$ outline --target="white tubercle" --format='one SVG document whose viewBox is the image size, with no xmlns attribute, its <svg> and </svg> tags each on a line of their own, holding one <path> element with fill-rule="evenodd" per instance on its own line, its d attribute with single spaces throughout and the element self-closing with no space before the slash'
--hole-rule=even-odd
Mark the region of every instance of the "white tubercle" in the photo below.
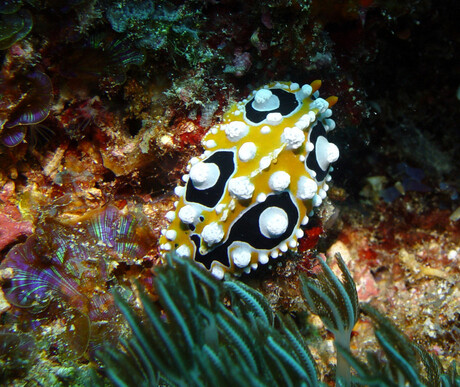
<svg viewBox="0 0 460 387">
<path fill-rule="evenodd" d="M 322 202 L 322 198 L 319 195 L 315 195 L 312 199 L 312 204 L 315 208 L 316 207 L 320 206 Z"/>
<path fill-rule="evenodd" d="M 199 212 L 191 205 L 186 205 L 180 209 L 178 214 L 181 221 L 185 224 L 194 224 L 198 220 Z"/>
<path fill-rule="evenodd" d="M 259 203 L 261 203 L 265 201 L 267 197 L 268 196 L 264 193 L 261 193 L 257 196 L 256 201 Z"/>
<path fill-rule="evenodd" d="M 224 236 L 224 232 L 222 226 L 220 225 L 216 222 L 213 222 L 208 225 L 205 226 L 202 231 L 201 235 L 203 239 L 208 245 L 212 245 L 221 242 Z"/>
<path fill-rule="evenodd" d="M 319 136 L 316 142 L 316 155 L 317 161 L 322 170 L 326 171 L 329 166 L 329 164 L 335 162 L 339 157 L 339 151 L 338 147 L 334 144 L 329 142 L 324 136 Z"/>
<path fill-rule="evenodd" d="M 234 178 L 229 181 L 228 186 L 229 193 L 235 198 L 241 200 L 246 200 L 251 198 L 253 194 L 255 188 L 248 177 L 243 176 L 241 177 Z"/>
<path fill-rule="evenodd" d="M 309 221 L 309 217 L 308 216 L 304 216 L 301 222 L 302 227 L 303 226 L 307 225 Z"/>
<path fill-rule="evenodd" d="M 259 255 L 258 260 L 260 264 L 264 264 L 268 263 L 269 259 L 268 255 L 264 253 L 259 253 Z"/>
<path fill-rule="evenodd" d="M 327 132 L 332 130 L 335 129 L 336 125 L 335 121 L 332 119 L 325 119 L 325 126 L 324 124 L 325 129 Z"/>
<path fill-rule="evenodd" d="M 311 85 L 307 84 L 303 85 L 301 89 L 305 97 L 306 97 L 310 96 L 312 92 L 312 88 Z"/>
<path fill-rule="evenodd" d="M 219 280 L 222 280 L 224 277 L 225 272 L 221 266 L 219 265 L 213 265 L 211 269 L 211 274 L 216 278 Z"/>
<path fill-rule="evenodd" d="M 231 252 L 231 257 L 233 262 L 237 267 L 242 268 L 248 266 L 251 260 L 251 251 L 248 247 L 241 246 L 236 248 Z"/>
<path fill-rule="evenodd" d="M 171 222 L 175 219 L 176 216 L 175 211 L 168 211 L 165 216 L 168 221 Z"/>
<path fill-rule="evenodd" d="M 310 105 L 310 109 L 318 109 L 319 114 L 323 114 L 327 109 L 329 106 L 329 104 L 325 99 L 321 98 L 317 98 L 317 99 L 313 101 Z"/>
<path fill-rule="evenodd" d="M 316 182 L 314 180 L 309 178 L 305 176 L 301 176 L 298 182 L 297 194 L 296 195 L 300 200 L 304 200 L 311 199 L 316 195 L 318 187 Z"/>
<path fill-rule="evenodd" d="M 176 250 L 176 254 L 181 258 L 190 258 L 191 256 L 191 252 L 188 246 L 184 245 L 180 245 Z"/>
<path fill-rule="evenodd" d="M 165 232 L 165 236 L 168 240 L 173 241 L 175 240 L 177 236 L 177 232 L 174 230 L 168 230 Z"/>
<path fill-rule="evenodd" d="M 288 247 L 287 243 L 282 243 L 279 247 L 280 251 L 284 253 L 286 253 L 288 249 Z"/>
<path fill-rule="evenodd" d="M 261 89 L 256 92 L 252 106 L 255 110 L 260 111 L 270 111 L 278 108 L 280 104 L 279 98 L 273 94 L 270 89 Z"/>
<path fill-rule="evenodd" d="M 176 186 L 174 190 L 174 192 L 178 197 L 183 196 L 183 195 L 185 192 L 185 187 L 183 186 Z"/>
<path fill-rule="evenodd" d="M 247 135 L 249 131 L 249 126 L 244 123 L 245 122 L 239 121 L 233 121 L 229 123 L 224 125 L 223 124 L 223 128 L 229 141 L 236 142 Z"/>
<path fill-rule="evenodd" d="M 274 191 L 282 191 L 289 187 L 290 181 L 290 176 L 287 172 L 283 171 L 277 171 L 272 174 L 269 179 L 269 187 Z"/>
<path fill-rule="evenodd" d="M 302 145 L 305 140 L 305 135 L 303 131 L 297 127 L 293 127 L 293 128 L 286 127 L 283 132 L 282 136 L 281 137 L 281 141 L 286 144 L 286 148 L 289 150 L 297 149 Z"/>
<path fill-rule="evenodd" d="M 271 113 L 267 114 L 267 116 L 266 120 L 269 125 L 277 125 L 281 123 L 283 119 L 283 116 L 281 115 L 282 114 L 277 112 L 275 113 Z"/>
<path fill-rule="evenodd" d="M 238 156 L 241 161 L 246 162 L 251 160 L 255 157 L 257 150 L 257 149 L 256 145 L 252 142 L 247 142 L 242 144 L 238 152 Z"/>
<path fill-rule="evenodd" d="M 259 227 L 260 231 L 265 237 L 270 238 L 276 238 L 282 235 L 286 230 L 288 226 L 289 221 L 286 212 L 282 209 L 278 207 L 269 207 L 263 211 L 259 218 Z"/>
<path fill-rule="evenodd" d="M 204 190 L 214 186 L 218 180 L 220 175 L 220 171 L 217 165 L 213 163 L 201 162 L 192 166 L 190 172 L 189 177 L 193 184 L 196 189 L 200 190 Z"/>
<path fill-rule="evenodd" d="M 211 149 L 217 146 L 217 142 L 216 144 L 215 140 L 207 140 L 206 142 L 205 140 L 204 146 L 210 149 Z"/>
<path fill-rule="evenodd" d="M 267 134 L 271 132 L 271 130 L 269 126 L 267 125 L 263 126 L 260 130 L 261 133 L 263 134 Z"/>
</svg>

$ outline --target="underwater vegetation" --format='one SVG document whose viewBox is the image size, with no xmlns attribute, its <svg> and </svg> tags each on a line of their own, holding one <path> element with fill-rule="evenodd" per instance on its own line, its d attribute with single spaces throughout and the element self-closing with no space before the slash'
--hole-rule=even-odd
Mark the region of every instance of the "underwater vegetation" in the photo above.
<svg viewBox="0 0 460 387">
<path fill-rule="evenodd" d="M 134 48 L 128 38 L 113 36 L 107 33 L 95 33 L 85 39 L 79 46 L 77 51 L 74 46 L 69 47 L 68 51 L 64 53 L 64 58 L 60 64 L 60 72 L 65 78 L 74 79 L 81 81 L 95 81 L 104 82 L 103 78 L 107 78 L 110 83 L 114 85 L 118 85 L 123 84 L 126 80 L 126 73 L 131 65 L 140 65 L 144 63 L 145 57 L 143 52 Z"/>
<path fill-rule="evenodd" d="M 138 47 L 152 51 L 158 54 L 171 56 L 175 59 L 181 57 L 186 59 L 190 65 L 194 65 L 213 60 L 212 52 L 208 49 L 201 42 L 205 35 L 200 29 L 204 21 L 201 9 L 202 5 L 199 1 L 190 6 L 186 3 L 178 5 L 169 1 L 161 1 L 141 0 L 135 3 L 120 1 L 110 2 L 106 12 L 106 17 L 113 30 L 118 33 L 123 33 L 130 37 L 130 40 L 136 43 Z"/>
<path fill-rule="evenodd" d="M 1 3 L 0 6 L 0 50 L 4 50 L 12 46 L 13 44 L 27 36 L 30 32 L 33 26 L 32 14 L 27 10 L 21 9 L 22 1 L 8 0 Z"/>
<path fill-rule="evenodd" d="M 37 350 L 34 337 L 32 335 L 24 333 L 12 333 L 0 331 L 0 382 L 1 382 L 11 376 L 19 376 L 27 371 L 31 365 L 31 361 L 35 360 L 37 354 Z"/>
<path fill-rule="evenodd" d="M 167 265 L 158 269 L 154 284 L 159 300 L 159 304 L 152 301 L 142 289 L 138 289 L 143 312 L 140 316 L 120 295 L 115 295 L 116 301 L 132 330 L 131 338 L 120 340 L 119 347 L 106 347 L 97 354 L 104 365 L 105 374 L 115 386 L 147 385 L 198 386 L 207 385 L 220 386 L 251 385 L 315 386 L 322 385 L 319 379 L 315 361 L 302 334 L 293 319 L 279 312 L 275 314 L 264 296 L 241 282 L 231 280 L 218 282 L 208 273 L 191 262 L 169 255 Z M 375 335 L 387 358 L 382 358 L 379 351 L 367 353 L 367 363 L 350 354 L 349 344 L 345 346 L 358 315 L 357 295 L 353 281 L 342 259 L 338 256 L 338 263 L 344 278 L 339 280 L 325 262 L 321 264 L 323 271 L 315 278 L 303 278 L 304 295 L 311 310 L 318 313 L 325 325 L 335 335 L 337 349 L 342 358 L 336 369 L 336 386 L 364 385 L 387 386 L 441 386 L 458 386 L 460 382 L 454 363 L 448 373 L 444 373 L 437 358 L 413 344 L 376 310 L 367 305 L 360 306 L 375 322 Z M 349 372 L 350 364 L 356 371 L 356 375 Z M 424 367 L 419 366 L 420 358 Z"/>
<path fill-rule="evenodd" d="M 235 281 L 219 282 L 189 260 L 181 260 L 170 256 L 168 266 L 158 269 L 158 275 L 154 280 L 161 306 L 160 310 L 141 289 L 139 295 L 145 314 L 144 319 L 140 318 L 120 296 L 116 296 L 117 302 L 133 332 L 131 339 L 121 341 L 122 350 L 112 347 L 100 352 L 99 356 L 105 365 L 108 378 L 117 386 L 145 386 L 155 384 L 198 386 L 208 385 L 223 386 L 248 385 L 256 386 L 273 385 L 317 385 L 317 375 L 313 359 L 301 335 L 291 319 L 274 313 L 262 295 L 245 284 Z"/>
<path fill-rule="evenodd" d="M 322 270 L 315 279 L 302 277 L 302 290 L 308 306 L 311 312 L 319 316 L 326 327 L 335 337 L 336 346 L 342 348 L 349 348 L 352 330 L 358 320 L 359 312 L 359 302 L 355 284 L 340 254 L 336 254 L 337 262 L 343 276 L 343 281 L 340 281 L 327 264 L 320 258 L 317 260 L 321 263 Z M 338 381 L 344 385 L 349 385 L 351 378 L 349 365 L 339 351 L 337 354 L 337 368 L 336 372 Z"/>
<path fill-rule="evenodd" d="M 93 348 L 101 340 L 110 340 L 110 336 L 116 328 L 113 324 L 118 314 L 113 304 L 112 296 L 102 285 L 115 279 L 113 271 L 120 263 L 131 265 L 136 260 L 144 256 L 148 249 L 149 239 L 148 229 L 143 226 L 139 217 L 122 213 L 116 208 L 110 206 L 104 209 L 91 211 L 73 223 L 67 224 L 47 219 L 25 243 L 14 246 L 0 265 L 3 278 L 2 288 L 7 301 L 18 308 L 20 325 L 28 329 L 54 318 L 64 318 L 69 329 L 73 324 L 82 328 L 76 332 L 67 332 L 72 336 L 76 358 L 84 354 L 91 340 Z M 100 326 L 105 326 L 105 330 L 101 330 Z M 112 320 L 112 327 L 107 325 Z"/>
<path fill-rule="evenodd" d="M 0 138 L 3 144 L 8 147 L 14 147 L 23 141 L 26 135 L 26 127 L 32 128 L 47 118 L 50 111 L 51 105 L 53 98 L 53 87 L 50 78 L 44 72 L 37 70 L 33 70 L 28 72 L 22 73 L 6 74 L 3 70 L 0 76 L 0 91 L 3 96 L 0 105 Z"/>
<path fill-rule="evenodd" d="M 458 26 L 452 16 L 458 2 L 338 0 L 287 1 L 63 0 L 8 0 L 0 2 L 0 385 L 59 385 L 49 378 L 69 371 L 68 378 L 58 379 L 62 385 L 78 385 L 78 373 L 94 366 L 94 355 L 104 345 L 110 346 L 106 371 L 110 378 L 124 380 L 128 371 L 140 383 L 181 384 L 174 367 L 206 384 L 225 383 L 296 384 L 299 379 L 307 385 L 326 383 L 341 385 L 458 384 L 455 365 L 444 372 L 458 355 L 458 282 L 460 251 L 459 192 L 458 88 Z M 221 125 L 228 107 L 276 79 L 304 84 L 323 78 L 322 94 L 339 96 L 333 115 L 340 129 L 327 138 L 342 151 L 322 205 L 291 238 L 286 259 L 261 259 L 257 271 L 242 278 L 264 294 L 265 298 L 238 282 L 217 283 L 196 268 L 180 269 L 189 263 L 172 263 L 179 273 L 163 274 L 157 243 L 175 201 L 171 193 L 187 170 L 187 161 L 204 152 L 202 139 L 211 126 Z M 319 251 L 340 251 L 353 275 L 360 300 L 369 300 L 411 338 L 431 351 L 427 354 L 365 305 L 358 306 L 354 284 L 345 269 L 336 281 L 325 263 L 311 259 Z M 364 182 L 373 177 L 386 177 L 389 184 L 371 192 L 373 202 L 359 197 Z M 265 150 L 273 137 L 260 144 L 253 132 L 240 144 Z M 291 176 L 303 169 L 280 159 L 276 164 Z M 138 337 L 126 338 L 128 326 L 115 302 L 121 306 Z M 47 143 L 34 145 L 34 135 L 43 130 Z M 311 328 L 303 319 L 308 308 L 318 316 L 310 316 Z M 135 281 L 146 292 L 136 300 Z M 294 320 L 266 309 L 270 307 L 293 316 Z M 309 277 L 299 281 L 300 270 L 308 271 Z M 443 181 L 449 192 L 439 192 Z M 151 286 L 158 271 L 157 288 Z M 438 355 L 444 370 L 434 361 Z"/>
</svg>

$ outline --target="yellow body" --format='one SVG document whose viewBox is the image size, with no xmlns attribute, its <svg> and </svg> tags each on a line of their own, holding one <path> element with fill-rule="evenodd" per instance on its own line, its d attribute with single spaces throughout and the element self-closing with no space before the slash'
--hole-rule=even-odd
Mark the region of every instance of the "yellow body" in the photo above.
<svg viewBox="0 0 460 387">
<path fill-rule="evenodd" d="M 163 233 L 160 243 L 163 254 L 175 249 L 184 257 L 197 258 L 197 244 L 201 256 L 208 256 L 205 266 L 218 277 L 223 277 L 224 273 L 247 271 L 267 262 L 267 257 L 277 258 L 278 254 L 297 247 L 297 239 L 303 235 L 300 226 L 308 222 L 308 216 L 314 207 L 320 204 L 328 188 L 326 183 L 329 179 L 329 162 L 333 162 L 338 157 L 337 148 L 325 140 L 325 133 L 335 127 L 334 122 L 330 118 L 331 112 L 329 108 L 337 101 L 336 96 L 325 100 L 317 98 L 321 81 L 316 81 L 309 85 L 300 86 L 289 82 L 275 82 L 254 91 L 247 99 L 235 104 L 224 114 L 222 123 L 213 126 L 203 140 L 205 151 L 200 157 L 191 160 L 189 170 L 201 162 L 205 161 L 215 153 L 224 150 L 233 152 L 234 169 L 225 184 L 224 191 L 217 204 L 210 207 L 187 200 L 186 192 L 192 188 L 197 195 L 206 189 L 198 190 L 190 185 L 197 181 L 185 176 L 186 186 L 175 190 L 179 196 L 175 213 L 168 214 L 172 224 Z M 257 247 L 257 225 L 273 230 L 272 239 L 292 230 L 281 242 L 273 246 L 268 237 L 266 246 Z M 247 219 L 241 219 L 249 209 L 263 202 L 268 195 L 277 202 L 275 212 L 266 212 L 266 222 L 256 209 L 247 215 Z M 208 244 L 201 237 L 204 228 L 211 223 L 224 234 L 220 242 Z M 186 223 L 177 215 L 184 206 L 195 209 L 198 217 L 191 223 Z M 239 180 L 234 180 L 233 191 L 229 189 L 229 180 L 242 178 L 247 191 L 252 192 L 249 198 L 239 196 Z M 311 165 L 322 164 L 324 171 L 319 168 L 317 174 L 309 168 L 305 160 L 314 148 L 318 163 L 310 156 Z M 315 195 L 309 194 L 302 196 L 299 182 L 308 180 L 308 187 L 317 185 Z M 315 144 L 310 140 L 311 130 L 319 121 L 324 129 Z M 233 242 L 229 241 L 229 231 L 240 218 L 240 226 L 251 227 L 247 230 L 233 230 Z M 221 251 L 210 261 L 213 249 L 225 244 L 225 249 Z M 232 138 L 232 132 L 244 131 L 242 138 Z M 292 106 L 292 110 L 286 114 L 282 109 L 283 104 Z M 263 117 L 266 113 L 266 118 L 259 122 L 250 121 L 252 117 Z M 239 151 L 244 143 L 249 152 Z M 298 211 L 297 219 L 291 200 Z M 248 219 L 252 214 L 260 219 Z M 287 209 L 281 204 L 288 200 Z M 270 180 L 274 173 L 283 171 Z M 279 183 L 282 189 L 272 187 Z M 301 130 L 306 138 L 301 143 L 302 137 Z M 290 177 L 289 183 L 282 179 Z M 194 234 L 196 243 L 190 239 Z M 197 166 L 195 171 L 202 172 Z M 218 165 L 222 173 L 223 167 Z M 229 158 L 231 153 L 225 153 Z M 284 192 L 282 201 L 280 195 Z"/>
</svg>

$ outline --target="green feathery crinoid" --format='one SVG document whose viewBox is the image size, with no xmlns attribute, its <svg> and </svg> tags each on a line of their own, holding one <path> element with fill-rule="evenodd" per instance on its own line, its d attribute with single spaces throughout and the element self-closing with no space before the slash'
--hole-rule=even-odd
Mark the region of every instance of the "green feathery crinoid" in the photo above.
<svg viewBox="0 0 460 387">
<path fill-rule="evenodd" d="M 419 346 L 413 343 L 386 318 L 378 311 L 368 304 L 361 304 L 361 310 L 373 320 L 375 336 L 385 355 L 386 360 L 382 359 L 377 352 L 367 352 L 367 364 L 353 357 L 348 349 L 339 345 L 338 350 L 357 372 L 357 376 L 353 378 L 356 385 L 387 387 L 408 386 L 431 386 L 454 387 L 460 386 L 460 379 L 457 375 L 455 361 L 451 365 L 449 374 L 445 374 L 437 357 Z"/>
<path fill-rule="evenodd" d="M 121 349 L 108 348 L 98 354 L 104 364 L 107 377 L 117 386 L 140 386 L 168 384 L 174 386 L 237 386 L 241 385 L 256 386 L 281 385 L 286 386 L 318 386 L 315 364 L 302 337 L 291 319 L 274 314 L 265 298 L 258 292 L 238 281 L 219 282 L 189 260 L 180 260 L 171 255 L 166 266 L 157 270 L 155 288 L 159 298 L 159 305 L 152 300 L 139 288 L 139 297 L 144 313 L 143 318 L 138 317 L 129 304 L 119 295 L 114 296 L 132 331 L 132 338 L 121 341 Z"/>
<path fill-rule="evenodd" d="M 359 312 L 359 302 L 355 284 L 340 254 L 336 254 L 336 260 L 344 278 L 340 281 L 327 264 L 319 256 L 318 259 L 322 267 L 322 271 L 314 278 L 302 277 L 303 293 L 307 303 L 311 311 L 319 316 L 328 330 L 334 334 L 336 346 L 338 345 L 348 349 L 350 345 L 350 339 L 352 330 L 358 318 Z M 349 386 L 351 383 L 351 377 L 349 364 L 342 356 L 340 352 L 337 352 L 337 360 L 336 377 L 338 385 Z"/>
</svg>

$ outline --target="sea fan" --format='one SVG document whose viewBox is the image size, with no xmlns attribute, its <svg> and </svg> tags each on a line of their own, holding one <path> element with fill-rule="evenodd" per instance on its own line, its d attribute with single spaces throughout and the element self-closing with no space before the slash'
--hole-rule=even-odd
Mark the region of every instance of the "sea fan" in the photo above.
<svg viewBox="0 0 460 387">
<path fill-rule="evenodd" d="M 114 296 L 134 334 L 129 340 L 121 340 L 122 351 L 110 347 L 98 354 L 104 364 L 107 376 L 116 386 L 144 386 L 164 383 L 175 386 L 204 386 L 208 385 L 231 386 L 243 385 L 260 386 L 272 385 L 301 386 L 318 386 L 315 365 L 307 346 L 290 318 L 274 314 L 265 298 L 248 286 L 236 281 L 219 282 L 189 260 L 180 260 L 170 255 L 167 267 L 159 269 L 154 284 L 159 297 L 160 308 L 140 289 L 139 297 L 145 316 L 140 318 L 120 295 Z"/>
</svg>

